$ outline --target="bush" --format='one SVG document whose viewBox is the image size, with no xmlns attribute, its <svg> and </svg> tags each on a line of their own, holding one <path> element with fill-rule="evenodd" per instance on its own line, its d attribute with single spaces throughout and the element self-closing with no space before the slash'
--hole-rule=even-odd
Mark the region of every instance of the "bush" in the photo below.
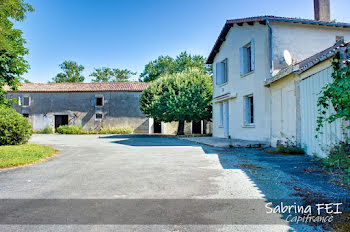
<svg viewBox="0 0 350 232">
<path fill-rule="evenodd" d="M 134 131 L 134 129 L 128 126 L 124 127 L 116 127 L 106 128 L 102 128 L 100 132 L 98 133 L 103 134 L 132 134 Z"/>
<path fill-rule="evenodd" d="M 70 125 L 63 125 L 59 127 L 58 127 L 56 132 L 60 134 L 81 134 L 83 133 L 82 128 L 82 126 Z"/>
<path fill-rule="evenodd" d="M 43 134 L 53 134 L 54 132 L 53 128 L 49 126 L 46 126 L 39 131 L 38 132 L 38 133 Z"/>
<path fill-rule="evenodd" d="M 322 160 L 325 166 L 331 169 L 337 170 L 343 172 L 344 179 L 345 183 L 349 183 L 350 181 L 350 144 L 344 142 L 340 142 L 339 144 L 333 146 L 330 150 L 328 157 Z"/>
<path fill-rule="evenodd" d="M 28 141 L 32 134 L 32 128 L 27 118 L 18 113 L 12 108 L 8 107 L 1 106 L 0 109 L 0 145 L 14 145 L 23 144 Z"/>
<path fill-rule="evenodd" d="M 298 144 L 294 141 L 290 139 L 286 139 L 288 140 L 278 144 L 277 145 L 276 151 L 280 153 L 291 154 L 305 154 L 305 152 L 303 148 L 302 149 L 301 144 Z"/>
</svg>

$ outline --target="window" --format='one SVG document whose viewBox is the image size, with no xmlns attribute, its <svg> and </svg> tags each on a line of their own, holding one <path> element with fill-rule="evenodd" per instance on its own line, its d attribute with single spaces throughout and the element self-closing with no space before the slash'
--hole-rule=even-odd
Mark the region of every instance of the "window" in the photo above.
<svg viewBox="0 0 350 232">
<path fill-rule="evenodd" d="M 29 114 L 27 113 L 23 113 L 22 115 L 27 118 L 29 117 Z"/>
<path fill-rule="evenodd" d="M 224 117 L 224 113 L 223 110 L 224 112 L 223 102 L 219 103 L 219 115 L 220 113 L 219 118 L 219 126 L 223 126 Z"/>
<path fill-rule="evenodd" d="M 255 67 L 255 56 L 254 41 L 252 40 L 251 42 L 240 48 L 240 72 L 241 76 L 251 72 L 254 71 Z"/>
<path fill-rule="evenodd" d="M 19 105 L 28 106 L 30 105 L 30 97 L 19 97 L 18 103 Z"/>
<path fill-rule="evenodd" d="M 227 58 L 220 62 L 217 62 L 216 65 L 216 84 L 219 85 L 226 83 L 227 83 L 227 66 Z"/>
<path fill-rule="evenodd" d="M 343 42 L 344 42 L 344 36 L 336 36 L 336 42 L 340 42 L 338 41 Z"/>
<path fill-rule="evenodd" d="M 96 97 L 96 106 L 103 106 L 103 97 Z"/>
<path fill-rule="evenodd" d="M 254 102 L 253 95 L 249 95 L 249 96 L 244 97 L 245 110 L 243 111 L 245 112 L 244 123 L 246 125 L 253 125 L 254 123 Z"/>
<path fill-rule="evenodd" d="M 96 120 L 101 120 L 103 118 L 103 114 L 101 113 L 96 113 L 95 118 L 96 116 Z"/>
</svg>

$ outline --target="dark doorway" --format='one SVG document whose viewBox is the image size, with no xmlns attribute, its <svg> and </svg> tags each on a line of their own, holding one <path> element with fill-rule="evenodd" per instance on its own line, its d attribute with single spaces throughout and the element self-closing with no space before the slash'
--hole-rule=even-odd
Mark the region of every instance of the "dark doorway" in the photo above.
<svg viewBox="0 0 350 232">
<path fill-rule="evenodd" d="M 201 128 L 201 121 L 197 122 L 194 122 L 193 120 L 192 125 L 192 134 L 200 134 L 202 133 Z"/>
<path fill-rule="evenodd" d="M 154 133 L 162 133 L 161 128 L 161 122 L 155 120 L 154 123 Z"/>
<path fill-rule="evenodd" d="M 68 125 L 68 115 L 55 115 L 55 128 L 56 130 L 59 126 L 64 125 Z"/>
</svg>

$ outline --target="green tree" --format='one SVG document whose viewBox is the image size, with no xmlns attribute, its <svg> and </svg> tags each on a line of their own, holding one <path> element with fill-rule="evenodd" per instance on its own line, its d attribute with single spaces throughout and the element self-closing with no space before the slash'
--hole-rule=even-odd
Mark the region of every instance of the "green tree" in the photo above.
<svg viewBox="0 0 350 232">
<path fill-rule="evenodd" d="M 154 80 L 160 77 L 160 75 L 167 73 L 170 74 L 175 73 L 175 62 L 173 58 L 169 56 L 159 56 L 156 60 L 152 61 L 145 65 L 145 69 L 144 70 L 140 75 L 139 81 L 149 82 Z"/>
<path fill-rule="evenodd" d="M 92 79 L 93 82 L 128 82 L 132 75 L 136 75 L 136 72 L 133 72 L 127 69 L 117 69 L 119 68 L 112 69 L 104 67 L 100 68 L 95 68 L 95 71 L 89 75 L 96 78 Z"/>
<path fill-rule="evenodd" d="M 52 82 L 55 83 L 61 83 L 66 82 L 75 83 L 82 82 L 86 79 L 85 78 L 82 74 L 83 70 L 84 70 L 84 66 L 80 65 L 77 64 L 77 62 L 71 61 L 64 61 L 63 63 L 59 65 L 63 72 L 56 75 L 56 77 L 52 78 Z"/>
<path fill-rule="evenodd" d="M 149 117 L 151 117 L 157 120 L 166 122 L 179 121 L 178 131 L 178 135 L 184 134 L 184 121 L 190 121 L 211 120 L 212 112 L 212 101 L 213 89 L 211 76 L 198 69 L 192 69 L 183 72 L 172 74 L 165 74 L 150 84 L 142 93 L 140 99 L 140 109 Z"/>
<path fill-rule="evenodd" d="M 27 13 L 33 11 L 33 7 L 22 0 L 1 0 L 0 3 L 0 104 L 9 104 L 5 97 L 6 91 L 3 89 L 6 84 L 14 90 L 16 90 L 20 82 L 20 77 L 29 70 L 29 64 L 23 57 L 28 54 L 28 50 L 24 46 L 26 42 L 22 36 L 22 31 L 13 27 L 14 25 L 13 21 L 19 22 L 24 20 Z"/>
<path fill-rule="evenodd" d="M 212 70 L 211 71 L 211 66 L 205 66 L 205 57 L 198 55 L 192 55 L 185 52 L 181 52 L 175 59 L 169 56 L 161 56 L 157 58 L 157 59 L 146 64 L 144 71 L 141 74 L 139 79 L 140 81 L 149 82 L 154 80 L 158 78 L 163 74 L 171 74 L 185 71 L 190 69 L 195 68 L 204 73 L 211 74 Z"/>
</svg>

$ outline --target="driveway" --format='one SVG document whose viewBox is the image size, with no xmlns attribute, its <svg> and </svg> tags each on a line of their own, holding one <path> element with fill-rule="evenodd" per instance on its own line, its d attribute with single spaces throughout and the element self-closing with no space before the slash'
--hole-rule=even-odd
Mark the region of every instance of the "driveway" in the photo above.
<svg viewBox="0 0 350 232">
<path fill-rule="evenodd" d="M 10 199 L 4 202 L 10 209 L 6 213 L 0 212 L 0 224 L 10 224 L 0 226 L 0 231 L 72 231 L 113 231 L 117 230 L 128 231 L 260 231 L 286 231 L 290 230 L 303 231 L 308 230 L 313 231 L 317 228 L 301 225 L 289 225 L 278 214 L 274 215 L 259 214 L 254 207 L 263 206 L 268 199 L 289 199 L 293 191 L 291 187 L 292 173 L 284 172 L 278 169 L 281 163 L 273 163 L 277 169 L 269 167 L 269 160 L 259 160 L 261 151 L 253 149 L 244 149 L 236 150 L 212 148 L 173 138 L 136 135 L 128 136 L 68 135 L 34 135 L 30 142 L 52 146 L 60 151 L 58 156 L 41 163 L 19 168 L 0 171 L 0 199 Z M 61 200 L 55 212 L 57 223 L 47 221 L 42 223 L 35 214 L 45 218 L 45 212 L 32 203 L 49 200 L 49 204 L 56 204 L 57 199 Z M 75 204 L 85 204 L 86 215 L 68 207 Z M 117 208 L 121 210 L 119 219 L 109 217 L 108 210 Z M 63 212 L 63 216 L 71 213 L 75 218 L 71 221 L 57 217 Z M 99 213 L 94 212 L 96 203 L 105 205 L 97 209 Z M 16 223 L 13 218 L 20 218 L 24 220 Z M 152 215 L 145 219 L 143 214 Z M 139 205 L 135 208 L 130 208 L 130 205 Z M 49 208 L 47 214 L 54 213 Z M 231 204 L 235 209 L 226 207 Z M 85 199 L 77 202 L 73 199 Z M 230 217 L 226 218 L 229 211 Z M 251 153 L 252 159 L 248 159 Z M 170 210 L 164 210 L 167 206 Z M 34 216 L 30 219 L 29 214 Z M 99 219 L 94 218 L 99 215 Z"/>
</svg>

